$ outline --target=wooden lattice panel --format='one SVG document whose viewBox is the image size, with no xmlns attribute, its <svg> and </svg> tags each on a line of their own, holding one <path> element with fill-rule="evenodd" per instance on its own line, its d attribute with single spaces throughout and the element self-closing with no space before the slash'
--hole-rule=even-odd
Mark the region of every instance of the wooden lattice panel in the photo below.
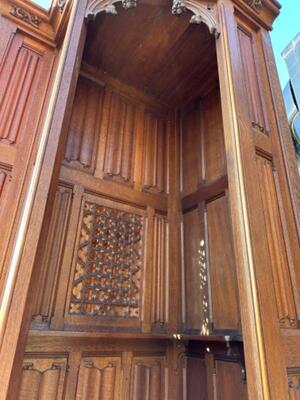
<svg viewBox="0 0 300 400">
<path fill-rule="evenodd" d="M 89 201 L 84 201 L 83 210 L 76 264 L 75 276 L 72 285 L 71 300 L 69 310 L 69 314 L 110 317 L 138 318 L 140 313 L 140 284 L 142 261 L 143 217 L 137 214 L 97 204 Z"/>
</svg>

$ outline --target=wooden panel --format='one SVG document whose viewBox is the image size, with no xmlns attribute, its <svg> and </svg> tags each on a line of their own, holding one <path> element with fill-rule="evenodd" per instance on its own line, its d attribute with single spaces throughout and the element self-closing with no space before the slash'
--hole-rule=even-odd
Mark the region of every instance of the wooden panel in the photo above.
<svg viewBox="0 0 300 400">
<path fill-rule="evenodd" d="M 37 137 L 42 110 L 53 64 L 54 56 L 51 49 L 30 37 L 20 31 L 16 32 L 16 26 L 9 26 L 13 30 L 9 35 L 8 42 L 2 43 L 5 51 L 0 70 L 0 165 L 10 171 L 10 185 L 5 185 L 2 195 L 7 199 L 1 203 L 0 229 L 4 237 L 0 244 L 0 268 L 3 273 L 0 274 L 0 291 L 5 278 L 7 265 L 4 261 L 4 255 L 8 256 L 7 249 L 8 243 L 12 236 L 13 223 L 19 210 L 23 205 L 21 200 L 25 190 L 24 181 L 28 177 L 30 161 L 34 162 L 36 148 L 33 144 Z"/>
<path fill-rule="evenodd" d="M 73 262 L 73 271 L 71 275 L 71 285 L 66 316 L 68 320 L 76 324 L 80 323 L 92 326 L 103 325 L 107 327 L 115 325 L 119 326 L 138 325 L 141 314 L 144 241 L 144 211 L 139 209 L 91 195 L 84 195 L 82 202 Z"/>
<path fill-rule="evenodd" d="M 64 385 L 67 362 L 66 358 L 57 357 L 57 358 L 48 357 L 45 354 L 45 358 L 41 356 L 37 357 L 26 356 L 23 365 L 22 380 L 18 400 L 62 400 L 63 398 Z"/>
<path fill-rule="evenodd" d="M 144 129 L 144 141 L 143 164 L 143 189 L 160 193 L 167 192 L 167 161 L 168 157 L 167 130 L 167 121 L 151 112 L 147 111 L 145 112 Z"/>
<path fill-rule="evenodd" d="M 69 128 L 68 139 L 64 159 L 73 166 L 88 169 L 93 169 L 95 164 L 95 157 L 97 149 L 97 145 L 99 136 L 99 117 L 101 114 L 101 104 L 103 89 L 98 85 L 84 78 L 80 77 L 78 81 Z"/>
<path fill-rule="evenodd" d="M 132 369 L 131 398 L 133 400 L 166 400 L 165 396 L 164 367 L 164 359 L 161 357 L 134 357 Z"/>
<path fill-rule="evenodd" d="M 238 34 L 244 75 L 248 102 L 249 117 L 252 127 L 259 130 L 261 132 L 267 133 L 269 130 L 266 108 L 262 93 L 262 86 L 257 57 L 258 57 L 252 32 L 240 25 L 238 28 Z"/>
<path fill-rule="evenodd" d="M 292 288 L 289 267 L 287 251 L 282 228 L 282 222 L 279 208 L 277 191 L 274 176 L 272 161 L 258 154 L 256 158 L 257 163 L 260 191 L 264 209 L 264 215 L 267 232 L 268 243 L 273 275 L 273 279 L 276 295 L 278 314 L 281 327 L 297 327 L 298 323 L 296 314 L 295 305 Z"/>
<path fill-rule="evenodd" d="M 207 27 L 202 24 L 189 24 L 190 12 L 178 19 L 174 18 L 170 12 L 169 4 L 165 0 L 163 4 L 151 3 L 141 4 L 129 13 L 117 5 L 118 11 L 118 19 L 101 12 L 96 21 L 89 24 L 88 39 L 84 58 L 86 62 L 133 86 L 146 93 L 150 93 L 164 102 L 178 106 L 192 98 L 205 95 L 216 83 L 217 74 L 214 37 L 208 31 Z M 153 38 L 160 38 L 154 41 Z"/>
<path fill-rule="evenodd" d="M 200 112 L 197 106 L 190 110 L 182 117 L 181 132 L 181 160 L 182 170 L 181 172 L 182 186 L 181 190 L 185 196 L 197 190 L 198 186 L 202 181 L 202 172 L 201 149 L 201 127 Z"/>
<path fill-rule="evenodd" d="M 49 324 L 53 313 L 53 308 L 57 290 L 57 282 L 59 277 L 65 238 L 72 195 L 72 189 L 61 185 L 58 188 L 55 198 L 49 228 L 46 237 L 41 237 L 43 249 L 41 259 L 37 261 L 40 273 L 38 286 L 39 290 L 35 298 L 33 309 L 32 326 L 36 327 Z"/>
<path fill-rule="evenodd" d="M 229 213 L 227 201 L 227 197 L 223 196 L 212 201 L 207 204 L 207 215 L 209 251 L 209 266 L 211 278 L 212 305 L 213 313 L 213 323 L 215 329 L 230 329 L 234 330 L 239 329 L 239 310 L 237 298 L 237 285 L 235 271 L 235 265 L 233 251 L 232 236 L 228 212 Z"/>
<path fill-rule="evenodd" d="M 151 302 L 152 306 L 151 311 L 151 320 L 155 327 L 163 327 L 168 321 L 168 290 L 169 272 L 168 245 L 169 247 L 168 232 L 169 228 L 167 218 L 155 214 L 153 224 L 153 233 L 154 237 L 153 246 L 152 285 L 152 295 Z"/>
<path fill-rule="evenodd" d="M 186 364 L 186 386 L 185 390 L 186 396 L 184 399 L 189 400 L 208 400 L 207 381 L 207 371 L 206 366 L 205 359 L 194 357 L 187 357 Z"/>
<path fill-rule="evenodd" d="M 219 400 L 234 400 L 232 399 L 247 400 L 247 388 L 245 383 L 242 379 L 241 365 L 237 363 L 217 360 L 216 363 L 216 399 Z"/>
<path fill-rule="evenodd" d="M 206 183 L 215 180 L 226 173 L 226 169 L 225 152 L 223 132 L 222 114 L 219 90 L 217 90 L 204 98 L 201 102 L 202 127 L 203 133 L 203 149 L 202 153 L 204 157 L 204 161 L 205 169 L 204 174 Z"/>
<path fill-rule="evenodd" d="M 7 143 L 13 145 L 22 141 L 23 137 L 23 130 L 30 115 L 30 105 L 34 96 L 37 86 L 40 70 L 41 59 L 43 54 L 30 44 L 30 40 L 26 41 L 21 35 L 16 35 L 10 46 L 0 73 L 0 142 Z"/>
<path fill-rule="evenodd" d="M 208 279 L 207 272 L 206 246 L 204 228 L 204 211 L 200 212 L 199 208 L 188 212 L 183 215 L 184 263 L 184 287 L 185 309 L 185 330 L 199 332 L 205 336 L 209 333 Z"/>
<path fill-rule="evenodd" d="M 115 400 L 119 399 L 120 377 L 120 358 L 116 357 L 100 356 L 98 357 L 84 357 L 81 363 L 79 373 L 76 395 L 76 400 Z"/>
<path fill-rule="evenodd" d="M 108 177 L 115 177 L 125 182 L 132 182 L 133 178 L 134 145 L 135 123 L 135 117 L 136 109 L 135 105 L 126 98 L 114 92 L 113 92 L 109 99 L 109 111 L 107 127 L 105 152 L 104 161 L 104 174 Z M 104 114 L 103 118 L 108 118 Z M 103 130 L 101 134 L 105 134 Z"/>
</svg>

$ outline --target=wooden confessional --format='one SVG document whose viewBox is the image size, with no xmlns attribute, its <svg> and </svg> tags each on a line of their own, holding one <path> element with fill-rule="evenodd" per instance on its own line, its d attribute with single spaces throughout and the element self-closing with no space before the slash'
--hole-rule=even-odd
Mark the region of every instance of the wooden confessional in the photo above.
<svg viewBox="0 0 300 400">
<path fill-rule="evenodd" d="M 272 54 L 268 34 L 279 7 L 275 0 L 254 1 L 138 0 L 56 1 L 48 14 L 28 0 L 1 0 L 0 90 L 0 223 L 3 236 L 0 246 L 2 307 L 0 311 L 1 342 L 0 399 L 41 400 L 279 400 L 300 398 L 299 273 L 298 199 L 296 171 Z"/>
</svg>

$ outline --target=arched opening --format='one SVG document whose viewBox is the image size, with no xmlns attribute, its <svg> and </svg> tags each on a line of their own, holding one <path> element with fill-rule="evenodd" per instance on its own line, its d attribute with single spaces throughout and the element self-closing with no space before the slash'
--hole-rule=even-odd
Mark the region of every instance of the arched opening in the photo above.
<svg viewBox="0 0 300 400">
<path fill-rule="evenodd" d="M 241 333 L 228 199 L 228 186 L 216 49 L 219 33 L 214 7 L 191 1 L 171 3 L 167 0 L 138 2 L 122 0 L 123 2 L 95 1 L 90 3 L 87 37 L 68 130 L 68 135 L 51 222 L 45 234 L 40 291 L 34 306 L 31 335 L 33 343 L 52 335 L 59 339 L 48 346 L 64 354 L 65 346 L 71 346 L 73 352 L 82 352 L 82 358 L 76 361 L 79 369 L 76 399 L 98 399 L 101 393 L 112 399 L 123 398 L 120 391 L 125 390 L 127 399 L 172 399 L 176 391 L 180 399 L 206 399 L 212 383 L 217 397 L 226 385 L 227 398 L 246 398 L 246 386 L 241 376 L 243 360 L 240 341 Z M 45 366 L 45 372 L 53 370 L 44 360 Z"/>
</svg>

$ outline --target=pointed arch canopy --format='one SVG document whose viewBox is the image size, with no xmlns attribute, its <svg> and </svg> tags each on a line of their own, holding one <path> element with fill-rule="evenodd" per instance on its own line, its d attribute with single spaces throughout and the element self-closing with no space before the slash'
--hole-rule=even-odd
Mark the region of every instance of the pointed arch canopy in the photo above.
<svg viewBox="0 0 300 400">
<path fill-rule="evenodd" d="M 112 14 L 117 14 L 116 8 L 114 4 L 118 2 L 122 2 L 122 5 L 124 9 L 128 9 L 135 8 L 137 5 L 137 0 L 91 0 L 87 6 L 86 15 L 87 18 L 94 17 L 98 14 L 102 12 L 104 12 Z"/>
<path fill-rule="evenodd" d="M 215 8 L 215 5 L 203 2 L 201 3 L 196 0 L 173 0 L 172 11 L 173 15 L 180 16 L 184 14 L 188 10 L 194 14 L 191 18 L 190 23 L 200 24 L 203 23 L 207 26 L 211 34 L 213 34 L 217 39 L 220 35 L 220 31 Z"/>
<path fill-rule="evenodd" d="M 181 16 L 188 10 L 194 13 L 189 22 L 199 24 L 204 23 L 208 28 L 211 34 L 218 38 L 220 34 L 219 24 L 218 24 L 215 6 L 216 5 L 205 2 L 200 2 L 196 0 L 173 0 L 172 13 L 177 16 Z M 135 8 L 137 5 L 137 0 L 91 0 L 88 5 L 86 12 L 86 18 L 94 17 L 101 12 L 104 12 L 113 14 L 117 14 L 115 3 L 122 2 L 122 6 L 126 9 Z"/>
</svg>

